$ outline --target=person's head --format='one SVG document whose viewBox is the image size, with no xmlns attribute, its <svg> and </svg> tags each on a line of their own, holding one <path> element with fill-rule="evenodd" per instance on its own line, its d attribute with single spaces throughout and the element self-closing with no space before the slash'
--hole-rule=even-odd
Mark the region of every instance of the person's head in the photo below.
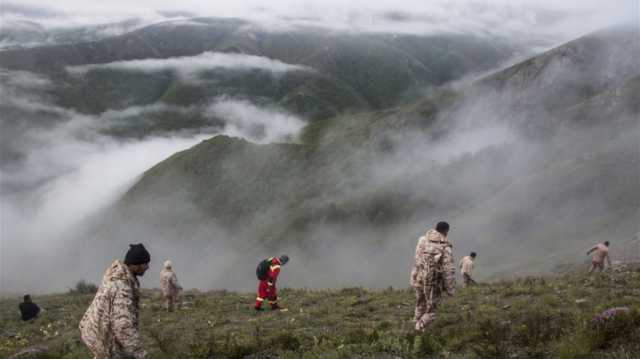
<svg viewBox="0 0 640 359">
<path fill-rule="evenodd" d="M 438 222 L 436 226 L 436 231 L 437 231 L 445 236 L 447 236 L 450 228 L 449 224 L 447 222 L 441 221 L 442 222 Z"/>
<path fill-rule="evenodd" d="M 23 297 L 23 301 L 26 303 L 28 303 L 32 301 L 31 296 L 27 294 L 28 295 L 24 295 Z"/>
<path fill-rule="evenodd" d="M 285 265 L 289 260 L 289 257 L 286 255 L 281 255 L 279 258 L 281 265 Z"/>
<path fill-rule="evenodd" d="M 164 263 L 163 267 L 166 269 L 172 269 L 172 262 L 170 260 L 166 260 Z"/>
<path fill-rule="evenodd" d="M 609 241 L 605 241 L 604 244 L 604 245 L 608 247 L 610 244 L 610 242 Z"/>
<path fill-rule="evenodd" d="M 477 254 L 475 252 L 471 252 L 470 255 L 471 258 L 474 259 L 476 258 Z"/>
<path fill-rule="evenodd" d="M 146 271 L 149 267 L 150 260 L 151 260 L 149 252 L 146 249 L 142 244 L 130 244 L 130 247 L 126 254 L 124 263 L 128 266 L 129 270 L 136 276 L 142 276 Z"/>
</svg>

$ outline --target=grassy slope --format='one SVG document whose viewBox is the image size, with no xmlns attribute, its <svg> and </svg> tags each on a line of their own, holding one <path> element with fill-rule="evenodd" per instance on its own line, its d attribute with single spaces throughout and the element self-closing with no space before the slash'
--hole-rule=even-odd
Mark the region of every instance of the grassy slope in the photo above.
<svg viewBox="0 0 640 359">
<path fill-rule="evenodd" d="M 459 290 L 458 295 L 445 303 L 429 334 L 419 337 L 414 334 L 412 320 L 414 298 L 412 289 L 390 289 L 376 292 L 358 288 L 318 291 L 303 289 L 285 289 L 281 291 L 282 303 L 289 308 L 287 312 L 266 312 L 256 315 L 252 308 L 254 294 L 243 294 L 220 291 L 204 293 L 190 291 L 185 294 L 181 308 L 171 315 L 162 310 L 157 291 L 143 291 L 141 325 L 145 346 L 153 358 L 301 358 L 416 358 L 420 357 L 469 358 L 633 358 L 640 350 L 640 265 L 619 266 L 613 271 L 590 277 L 582 273 L 569 273 L 554 277 L 530 277 L 482 285 L 474 288 Z M 47 311 L 35 322 L 22 324 L 15 312 L 17 299 L 0 300 L 0 313 L 3 325 L 0 335 L 0 357 L 5 357 L 22 348 L 39 344 L 48 347 L 49 357 L 84 358 L 90 355 L 79 341 L 77 324 L 93 296 L 89 295 L 60 294 L 35 298 Z M 592 322 L 593 316 L 606 308 L 627 306 L 633 309 L 630 313 L 599 326 Z"/>
<path fill-rule="evenodd" d="M 255 149 L 253 144 L 233 145 L 237 140 L 215 138 L 169 159 L 150 170 L 123 198 L 127 204 L 144 206 L 152 200 L 170 198 L 178 188 L 202 208 L 207 216 L 232 225 L 226 218 L 254 218 L 241 226 L 253 239 L 260 236 L 298 241 L 316 225 L 324 225 L 333 217 L 335 224 L 351 224 L 381 229 L 411 225 L 413 216 L 457 211 L 450 217 L 480 219 L 489 207 L 494 213 L 475 228 L 490 229 L 493 242 L 479 245 L 503 248 L 505 253 L 494 253 L 496 262 L 505 264 L 495 273 L 512 271 L 514 263 L 526 263 L 521 268 L 547 270 L 540 262 L 540 247 L 557 254 L 564 249 L 567 260 L 574 255 L 568 253 L 602 238 L 601 228 L 614 228 L 620 231 L 607 234 L 616 239 L 638 231 L 633 222 L 638 207 L 636 171 L 623 164 L 638 160 L 631 141 L 610 141 L 630 128 L 631 114 L 638 111 L 638 74 L 626 57 L 637 52 L 636 48 L 624 49 L 635 32 L 622 29 L 577 40 L 484 79 L 478 83 L 509 90 L 505 95 L 527 98 L 527 92 L 546 93 L 548 87 L 567 96 L 560 107 L 541 113 L 536 109 L 545 107 L 545 98 L 531 98 L 532 111 L 521 111 L 517 101 L 507 98 L 499 101 L 488 95 L 491 103 L 499 102 L 487 110 L 508 121 L 524 137 L 543 142 L 558 137 L 553 155 L 540 151 L 546 161 L 500 176 L 486 170 L 494 163 L 517 161 L 508 146 L 489 148 L 434 170 L 427 166 L 421 173 L 384 183 L 373 183 L 358 170 L 372 163 L 383 163 L 409 135 L 423 136 L 426 143 L 446 134 L 448 121 L 458 117 L 456 111 L 475 110 L 473 92 L 435 91 L 417 101 L 384 110 L 343 114 L 313 122 L 302 131 L 301 144 L 287 146 L 272 144 Z M 618 74 L 604 82 L 598 80 L 598 95 L 575 89 L 593 86 L 591 78 L 570 76 L 577 63 L 581 69 L 591 69 L 595 78 L 600 79 L 600 61 L 591 60 L 605 48 L 619 54 Z M 575 134 L 606 122 L 608 126 L 596 137 L 580 137 Z M 519 258 L 513 258 L 515 237 L 521 239 L 515 246 L 533 246 Z M 591 142 L 597 144 L 582 151 L 568 151 L 565 142 L 580 145 Z M 248 165 L 228 171 L 221 164 L 227 161 L 239 161 Z M 480 96 L 479 112 L 482 119 L 486 97 Z M 558 217 L 549 218 L 549 213 L 561 213 L 564 222 Z M 573 132 L 574 137 L 559 137 L 563 133 Z M 538 69 L 555 67 L 555 71 L 546 72 Z M 265 194 L 263 188 L 275 188 Z M 560 228 L 548 226 L 552 221 Z"/>
</svg>

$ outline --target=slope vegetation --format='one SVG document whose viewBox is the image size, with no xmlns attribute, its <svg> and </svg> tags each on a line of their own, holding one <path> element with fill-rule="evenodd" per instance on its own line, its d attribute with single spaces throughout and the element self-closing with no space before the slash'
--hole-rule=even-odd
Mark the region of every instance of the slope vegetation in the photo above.
<svg viewBox="0 0 640 359">
<path fill-rule="evenodd" d="M 255 313 L 252 307 L 256 295 L 223 291 L 201 292 L 194 290 L 184 293 L 177 312 L 168 313 L 163 310 L 158 290 L 143 290 L 140 325 L 146 350 L 155 358 L 453 358 L 633 358 L 640 350 L 640 271 L 637 265 L 624 265 L 603 274 L 591 276 L 574 272 L 548 277 L 529 277 L 480 285 L 472 288 L 460 289 L 455 297 L 445 301 L 430 331 L 421 337 L 415 334 L 412 321 L 414 300 L 413 290 L 388 288 L 380 291 L 352 288 L 325 290 L 283 289 L 281 302 L 287 307 L 288 311 Z M 40 350 L 39 358 L 78 358 L 91 356 L 81 342 L 76 327 L 93 296 L 72 293 L 35 297 L 36 301 L 47 310 L 38 320 L 23 324 L 15 313 L 18 301 L 14 299 L 0 299 L 0 315 L 4 324 L 0 337 L 0 356 L 7 356 L 26 348 Z M 605 310 L 622 306 L 629 310 L 609 319 L 595 320 Z"/>
<path fill-rule="evenodd" d="M 363 244 L 363 248 L 393 242 L 409 254 L 415 237 L 431 222 L 447 217 L 456 224 L 456 238 L 460 250 L 485 249 L 494 273 L 548 271 L 550 259 L 569 260 L 592 242 L 605 238 L 625 240 L 638 231 L 639 190 L 637 136 L 639 70 L 628 63 L 640 50 L 630 42 L 638 30 L 622 27 L 582 38 L 480 81 L 467 91 L 440 91 L 413 103 L 387 110 L 343 115 L 308 125 L 299 144 L 257 145 L 233 138 L 216 137 L 172 157 L 148 171 L 124 197 L 119 209 L 134 227 L 145 223 L 195 223 L 205 218 L 237 235 L 240 242 L 250 247 L 264 245 L 274 249 L 315 247 L 309 243 L 336 240 Z M 606 66 L 589 65 L 594 76 L 573 77 L 573 64 L 600 58 L 601 45 L 619 51 Z M 550 104 L 545 96 L 527 96 L 548 93 L 547 80 L 566 97 L 562 104 Z M 554 66 L 554 72 L 532 71 L 532 67 L 556 62 L 568 68 Z M 384 277 L 393 283 L 404 277 L 400 272 Z M 188 211 L 176 203 L 193 205 L 198 211 Z M 516 90 L 507 79 L 522 86 Z M 614 73 L 603 83 L 604 73 Z M 588 93 L 581 92 L 585 85 L 591 87 Z"/>
</svg>

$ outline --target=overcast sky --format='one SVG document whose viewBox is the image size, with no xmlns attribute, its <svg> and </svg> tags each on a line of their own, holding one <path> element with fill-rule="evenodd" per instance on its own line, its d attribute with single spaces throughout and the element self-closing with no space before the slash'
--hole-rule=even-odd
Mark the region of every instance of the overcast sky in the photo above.
<svg viewBox="0 0 640 359">
<path fill-rule="evenodd" d="M 204 0 L 139 0 L 132 2 L 125 0 L 113 0 L 106 2 L 88 2 L 84 0 L 59 0 L 54 2 L 41 0 L 27 0 L 13 1 L 1 0 L 3 20 L 34 20 L 44 25 L 63 26 L 112 22 L 133 17 L 144 19 L 145 24 L 166 20 L 196 16 L 235 17 L 251 19 L 273 27 L 299 24 L 322 26 L 340 29 L 416 33 L 427 33 L 440 31 L 483 32 L 512 37 L 522 34 L 544 36 L 555 36 L 560 42 L 625 19 L 638 19 L 638 0 L 428 0 L 349 0 L 273 0 L 269 1 L 251 0 L 234 1 Z"/>
</svg>

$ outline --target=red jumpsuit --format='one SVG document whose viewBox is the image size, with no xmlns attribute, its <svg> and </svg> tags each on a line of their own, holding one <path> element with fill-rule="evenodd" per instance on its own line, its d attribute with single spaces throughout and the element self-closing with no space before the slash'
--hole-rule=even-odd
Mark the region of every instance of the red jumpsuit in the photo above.
<svg viewBox="0 0 640 359">
<path fill-rule="evenodd" d="M 276 284 L 277 278 L 280 272 L 281 263 L 279 258 L 275 257 L 270 259 L 271 263 L 268 273 L 268 279 L 259 281 L 258 291 L 258 295 L 256 299 L 255 307 L 260 308 L 264 300 L 268 299 L 272 309 L 278 309 L 279 307 L 277 303 L 277 293 Z"/>
</svg>

